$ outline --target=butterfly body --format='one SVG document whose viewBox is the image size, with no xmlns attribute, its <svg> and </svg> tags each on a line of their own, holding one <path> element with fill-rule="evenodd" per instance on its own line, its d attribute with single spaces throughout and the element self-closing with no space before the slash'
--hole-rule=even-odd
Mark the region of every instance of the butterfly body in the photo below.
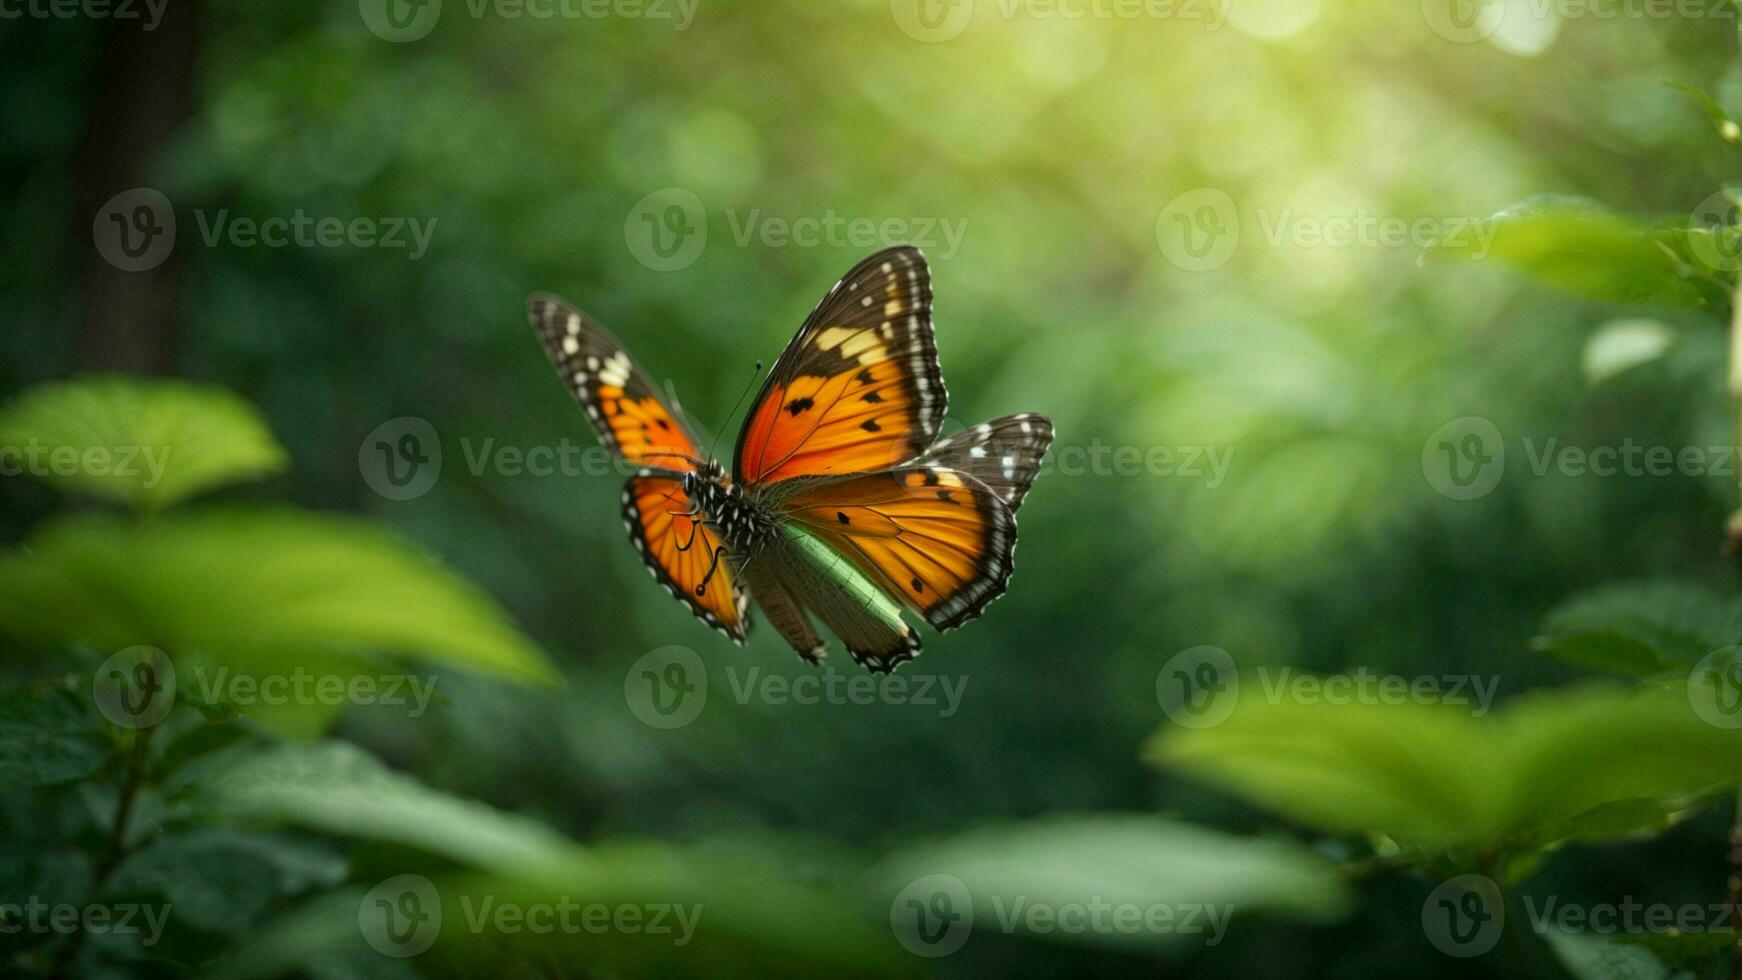
<svg viewBox="0 0 1742 980">
<path fill-rule="evenodd" d="M 651 574 L 702 619 L 741 645 L 747 635 L 751 597 L 783 638 L 804 658 L 816 663 L 826 649 L 813 620 L 819 620 L 843 640 L 854 659 L 874 671 L 888 671 L 918 653 L 920 637 L 901 615 L 912 610 L 942 631 L 963 624 L 1006 590 L 1013 567 L 1015 516 L 1052 438 L 1051 421 L 1034 413 L 1008 416 L 940 438 L 947 399 L 932 338 L 930 273 L 917 249 L 899 246 L 870 256 L 835 284 L 772 368 L 738 436 L 729 471 L 706 454 L 645 371 L 604 328 L 555 297 L 534 296 L 528 307 L 535 330 L 607 448 L 641 466 L 622 494 L 624 521 Z"/>
</svg>

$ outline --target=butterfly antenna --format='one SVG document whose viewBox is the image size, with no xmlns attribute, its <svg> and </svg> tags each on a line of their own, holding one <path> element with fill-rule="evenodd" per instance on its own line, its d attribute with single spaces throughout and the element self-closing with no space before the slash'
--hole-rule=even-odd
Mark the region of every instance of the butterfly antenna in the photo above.
<svg viewBox="0 0 1742 980">
<path fill-rule="evenodd" d="M 714 458 L 714 450 L 717 445 L 719 438 L 730 424 L 732 419 L 743 405 L 751 390 L 760 376 L 763 368 L 763 363 L 759 359 L 754 366 L 752 378 L 722 424 L 709 447 L 707 455 L 710 460 Z"/>
</svg>

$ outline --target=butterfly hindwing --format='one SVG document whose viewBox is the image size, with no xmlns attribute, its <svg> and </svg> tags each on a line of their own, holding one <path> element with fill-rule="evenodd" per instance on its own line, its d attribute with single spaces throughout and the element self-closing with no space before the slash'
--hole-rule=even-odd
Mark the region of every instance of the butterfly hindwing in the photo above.
<svg viewBox="0 0 1742 980">
<path fill-rule="evenodd" d="M 697 442 L 660 392 L 651 375 L 635 361 L 624 346 L 601 325 L 554 295 L 536 294 L 528 302 L 529 317 L 545 351 L 584 410 L 605 448 L 633 463 L 683 472 L 695 468 L 687 459 L 701 456 Z"/>
<path fill-rule="evenodd" d="M 918 248 L 900 246 L 880 251 L 858 264 L 831 289 L 775 363 L 739 434 L 734 459 L 734 478 L 741 484 L 769 483 L 800 476 L 833 475 L 886 469 L 921 453 L 934 438 L 948 405 L 931 323 L 932 291 L 928 266 Z"/>
<path fill-rule="evenodd" d="M 742 645 L 748 633 L 747 592 L 735 579 L 732 568 L 723 556 L 714 568 L 715 554 L 723 546 L 713 529 L 686 515 L 694 509 L 676 473 L 649 469 L 640 471 L 627 482 L 623 495 L 623 517 L 633 543 L 655 578 L 706 623 Z"/>
<path fill-rule="evenodd" d="M 821 481 L 797 492 L 783 504 L 784 516 L 841 554 L 893 599 L 914 610 L 942 632 L 977 617 L 990 602 L 1006 590 L 1013 568 L 1016 527 L 1013 513 L 996 492 L 971 474 L 941 466 L 914 464 L 883 471 Z"/>
<path fill-rule="evenodd" d="M 1041 462 L 1052 441 L 1054 431 L 1051 420 L 1044 415 L 1023 413 L 993 420 L 964 430 L 936 443 L 914 462 L 918 464 L 939 466 L 960 471 L 978 479 L 1000 497 L 1014 515 L 1038 474 Z"/>
</svg>

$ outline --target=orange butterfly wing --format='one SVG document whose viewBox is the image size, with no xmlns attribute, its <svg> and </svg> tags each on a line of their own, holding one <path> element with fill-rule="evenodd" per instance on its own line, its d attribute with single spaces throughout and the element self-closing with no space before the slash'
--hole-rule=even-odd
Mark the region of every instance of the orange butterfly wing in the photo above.
<svg viewBox="0 0 1742 980">
<path fill-rule="evenodd" d="M 742 646 L 748 633 L 747 592 L 735 580 L 724 558 L 716 557 L 723 544 L 712 529 L 683 514 L 694 509 L 679 480 L 658 470 L 643 470 L 629 481 L 623 493 L 623 516 L 632 541 L 655 578 L 702 620 Z"/>
<path fill-rule="evenodd" d="M 734 479 L 741 484 L 770 483 L 799 476 L 830 475 L 885 469 L 918 456 L 932 441 L 946 412 L 947 397 L 938 364 L 931 318 L 932 293 L 929 270 L 921 252 L 909 245 L 879 251 L 857 265 L 831 289 L 775 363 L 739 436 L 734 456 Z"/>
<path fill-rule="evenodd" d="M 915 465 L 828 480 L 798 492 L 784 503 L 785 516 L 814 534 L 872 578 L 885 593 L 915 610 L 942 632 L 977 617 L 989 603 L 1005 591 L 1012 573 L 1016 531 L 1013 513 L 997 493 L 980 480 L 961 471 L 933 465 Z"/>
<path fill-rule="evenodd" d="M 682 422 L 666 404 L 650 374 L 633 359 L 624 345 L 594 320 L 557 297 L 536 293 L 528 303 L 529 318 L 548 356 L 584 410 L 603 446 L 632 463 L 679 471 L 693 471 L 701 450 Z"/>
<path fill-rule="evenodd" d="M 695 471 L 701 452 L 692 434 L 665 400 L 651 376 L 604 327 L 557 297 L 540 294 L 529 299 L 529 318 L 548 356 L 586 413 L 603 446 L 625 459 L 648 466 L 628 481 L 623 494 L 623 516 L 634 545 L 654 577 L 705 622 L 742 645 L 748 629 L 747 595 L 722 558 L 714 569 L 714 556 L 722 544 L 712 530 L 681 515 L 694 509 L 680 482 L 681 474 Z"/>
</svg>

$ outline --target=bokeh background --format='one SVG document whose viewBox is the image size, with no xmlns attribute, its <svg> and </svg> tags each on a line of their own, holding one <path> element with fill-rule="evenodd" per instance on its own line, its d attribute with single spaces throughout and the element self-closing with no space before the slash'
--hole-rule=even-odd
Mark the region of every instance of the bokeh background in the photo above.
<svg viewBox="0 0 1742 980">
<path fill-rule="evenodd" d="M 1497 678 L 1502 699 L 1575 676 L 1527 649 L 1550 608 L 1601 582 L 1669 575 L 1735 588 L 1721 543 L 1736 484 L 1726 473 L 1599 477 L 1531 469 L 1528 444 L 1730 446 L 1724 309 L 1612 305 L 1538 284 L 1505 263 L 1422 261 L 1433 242 L 1538 193 L 1578 195 L 1627 213 L 1687 215 L 1735 174 L 1736 152 L 1679 82 L 1742 111 L 1736 7 L 1717 2 L 1693 15 L 1592 17 L 1551 4 L 1493 3 L 1473 22 L 1435 4 L 1252 0 L 1153 7 L 992 0 L 623 4 L 540 18 L 514 4 L 395 6 L 411 25 L 397 28 L 379 3 L 168 0 L 154 29 L 106 17 L 27 15 L 1 22 L 0 392 L 90 371 L 176 376 L 223 386 L 257 405 L 292 461 L 286 472 L 222 497 L 286 500 L 383 524 L 483 587 L 555 663 L 566 684 L 546 691 L 444 673 L 441 703 L 418 720 L 387 710 L 345 712 L 333 731 L 442 790 L 536 816 L 579 841 L 625 834 L 777 854 L 788 869 L 852 877 L 898 847 L 984 825 L 1057 813 L 1137 810 L 1244 833 L 1288 834 L 1286 821 L 1141 760 L 1142 741 L 1169 722 L 1157 700 L 1157 669 L 1180 650 L 1213 644 L 1247 667 Z M 904 703 L 800 705 L 732 695 L 751 669 L 795 678 L 808 671 L 766 627 L 737 651 L 650 585 L 618 521 L 618 472 L 530 475 L 472 461 L 495 448 L 594 444 L 524 322 L 527 293 L 557 291 L 612 327 L 724 447 L 753 362 L 773 358 L 827 286 L 866 252 L 915 239 L 933 262 L 938 340 L 954 426 L 1025 410 L 1056 420 L 1054 462 L 1025 504 L 1012 591 L 966 630 L 935 636 L 906 672 L 964 684 L 958 710 Z M 1325 976 L 1510 972 L 1438 955 L 1419 928 L 1431 875 L 1363 878 L 1355 912 L 1331 924 L 1242 916 L 1226 942 L 1123 946 L 981 932 L 955 956 L 908 965 L 944 975 Z M 1608 900 L 1636 892 L 1690 901 L 1722 894 L 1724 813 L 1713 811 L 1655 840 L 1549 857 L 1544 887 Z M 428 247 L 252 245 L 201 233 L 215 220 L 299 215 L 422 222 Z M 652 728 L 625 705 L 625 676 L 643 654 L 675 644 L 707 664 L 707 706 L 681 729 Z M 178 224 L 169 258 L 144 273 L 116 269 L 92 231 L 113 196 L 140 186 L 161 192 Z M 1471 415 L 1493 423 L 1509 455 L 1492 493 L 1455 500 L 1423 469 L 1436 429 Z M 370 486 L 370 433 L 410 416 L 438 435 L 443 468 L 426 493 L 396 501 Z M 0 483 L 0 534 L 10 546 L 67 502 L 48 487 L 10 477 Z M 1120 448 L 1205 456 L 1196 474 L 1118 463 Z M 1651 354 L 1615 373 L 1597 340 L 1620 332 Z M 782 231 L 834 217 L 844 224 L 821 241 Z M 852 219 L 876 223 L 871 241 L 849 239 Z"/>
</svg>

